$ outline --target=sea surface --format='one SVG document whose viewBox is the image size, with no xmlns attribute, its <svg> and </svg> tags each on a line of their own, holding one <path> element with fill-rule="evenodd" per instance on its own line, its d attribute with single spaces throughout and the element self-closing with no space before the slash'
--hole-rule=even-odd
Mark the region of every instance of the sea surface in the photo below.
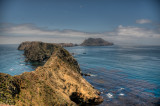
<svg viewBox="0 0 160 106">
<path fill-rule="evenodd" d="M 113 45 L 115 46 L 100 46 L 84 47 L 80 46 L 72 47 L 65 47 L 71 53 L 75 55 L 73 55 L 78 62 L 83 73 L 89 74 L 92 76 L 84 76 L 85 79 L 93 85 L 96 89 L 100 90 L 101 94 L 104 99 L 104 101 L 100 106 L 130 106 L 136 105 L 141 106 L 145 106 L 160 105 L 160 46 L 129 46 L 125 45 L 121 46 Z M 34 63 L 25 62 L 25 58 L 22 51 L 17 50 L 18 45 L 0 45 L 0 73 L 7 73 L 11 75 L 18 75 L 24 72 L 32 71 L 40 64 Z"/>
</svg>

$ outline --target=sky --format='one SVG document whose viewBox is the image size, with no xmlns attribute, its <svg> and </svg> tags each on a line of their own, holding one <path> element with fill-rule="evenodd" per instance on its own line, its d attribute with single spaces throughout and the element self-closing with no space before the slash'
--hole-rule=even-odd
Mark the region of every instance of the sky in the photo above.
<svg viewBox="0 0 160 106">
<path fill-rule="evenodd" d="M 116 44 L 147 45 L 160 45 L 160 2 L 157 0 L 0 0 L 0 44 L 18 44 L 24 41 L 40 41 L 54 43 L 82 43 L 86 39 L 90 37 L 97 38 L 102 38 L 108 41 L 112 42 Z"/>
</svg>

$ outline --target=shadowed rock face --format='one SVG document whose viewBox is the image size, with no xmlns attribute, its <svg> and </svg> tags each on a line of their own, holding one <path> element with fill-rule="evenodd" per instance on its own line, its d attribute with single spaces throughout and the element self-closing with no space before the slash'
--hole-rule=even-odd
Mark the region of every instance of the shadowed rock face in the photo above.
<svg viewBox="0 0 160 106">
<path fill-rule="evenodd" d="M 40 62 L 45 61 L 51 56 L 54 51 L 54 49 L 59 47 L 58 45 L 49 43 L 37 42 L 39 41 L 31 42 L 27 41 L 22 43 L 21 43 L 18 48 L 18 50 L 24 50 L 24 54 L 26 57 L 26 61 L 33 61 L 31 62 L 35 61 L 39 61 Z"/>
<path fill-rule="evenodd" d="M 48 60 L 48 59 L 52 54 L 53 53 L 55 48 L 62 47 L 71 47 L 75 45 L 71 43 L 61 43 L 55 44 L 57 43 L 45 43 L 37 41 L 32 42 L 28 41 L 21 43 L 18 48 L 18 50 L 24 50 L 24 54 L 26 57 L 26 61 L 32 61 L 32 62 L 37 61 L 41 62 L 44 61 Z"/>
<path fill-rule="evenodd" d="M 80 45 L 83 46 L 107 46 L 112 45 L 114 44 L 107 41 L 103 40 L 105 39 L 99 38 L 89 38 L 85 40 L 84 40 L 82 44 Z"/>
<path fill-rule="evenodd" d="M 93 88 L 94 87 L 90 84 L 81 76 L 80 71 L 81 71 L 77 62 L 70 54 L 68 51 L 63 48 L 58 46 L 54 46 L 53 48 L 53 52 L 49 59 L 48 60 L 44 65 L 39 67 L 34 71 L 30 72 L 26 72 L 20 75 L 15 76 L 11 76 L 7 74 L 1 73 L 0 74 L 0 78 L 2 82 L 0 89 L 0 95 L 2 95 L 0 98 L 0 104 L 4 103 L 5 104 L 26 105 L 46 106 L 59 105 L 87 105 L 85 104 L 92 105 L 99 104 L 104 100 L 99 96 L 100 92 Z M 42 50 L 40 45 L 47 47 L 48 44 L 42 43 L 43 42 L 36 44 L 40 48 L 36 50 L 38 51 L 32 53 L 36 53 Z M 25 47 L 25 50 L 34 50 L 35 46 L 30 46 L 29 49 Z M 52 46 L 51 49 L 52 51 Z"/>
</svg>

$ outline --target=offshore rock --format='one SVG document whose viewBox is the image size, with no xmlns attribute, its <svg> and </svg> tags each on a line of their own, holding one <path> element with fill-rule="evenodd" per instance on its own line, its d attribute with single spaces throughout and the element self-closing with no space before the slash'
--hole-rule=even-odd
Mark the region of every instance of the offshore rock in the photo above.
<svg viewBox="0 0 160 106">
<path fill-rule="evenodd" d="M 26 72 L 20 75 L 13 76 L 7 75 L 9 74 L 0 73 L 0 79 L 2 82 L 0 86 L 0 104 L 20 105 L 18 106 L 24 105 L 49 106 L 58 105 L 56 106 L 63 105 L 95 105 L 99 104 L 104 101 L 100 95 L 100 92 L 97 90 L 90 84 L 81 76 L 81 71 L 77 62 L 68 51 L 61 47 L 57 46 L 56 46 L 54 47 L 53 48 L 53 52 L 49 59 L 48 60 L 44 65 L 39 67 L 34 71 L 30 72 Z M 46 44 L 41 42 L 38 43 L 40 44 L 35 44 L 40 48 L 36 50 L 42 51 L 40 50 L 44 47 L 39 46 L 41 45 L 43 46 Z M 31 45 L 29 48 L 25 48 L 25 50 L 34 50 L 35 46 Z M 33 53 L 37 53 L 38 51 L 37 52 L 33 52 Z"/>
</svg>

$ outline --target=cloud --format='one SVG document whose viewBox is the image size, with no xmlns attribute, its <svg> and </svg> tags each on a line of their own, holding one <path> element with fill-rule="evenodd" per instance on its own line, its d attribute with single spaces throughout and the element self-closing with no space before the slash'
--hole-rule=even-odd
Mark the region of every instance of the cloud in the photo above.
<svg viewBox="0 0 160 106">
<path fill-rule="evenodd" d="M 19 36 L 17 35 L 24 36 L 41 36 L 46 37 L 47 35 L 47 37 L 51 36 L 58 37 L 85 37 L 90 36 L 95 37 L 93 36 L 98 36 L 98 32 L 97 34 L 93 33 L 84 32 L 73 30 L 68 29 L 64 30 L 49 30 L 45 28 L 41 27 L 37 27 L 36 25 L 32 24 L 1 24 L 0 30 L 1 34 L 0 32 L 1 35 L 12 36 Z"/>
<path fill-rule="evenodd" d="M 148 29 L 139 27 L 129 26 L 125 26 L 119 25 L 114 31 L 110 32 L 106 32 L 106 35 L 109 35 L 105 37 L 105 38 L 110 40 L 119 44 L 140 44 L 155 45 L 160 45 L 160 31 L 157 30 L 159 29 Z"/>
<path fill-rule="evenodd" d="M 136 20 L 136 23 L 140 24 L 144 24 L 151 23 L 153 21 L 146 19 L 138 19 L 140 20 Z"/>
<path fill-rule="evenodd" d="M 150 37 L 155 38 L 159 38 L 160 36 L 160 34 L 153 30 L 144 28 L 129 26 L 125 27 L 121 25 L 119 25 L 115 32 L 112 32 L 116 34 L 114 35 L 129 37 L 130 37 L 134 38 L 132 37 L 137 38 L 152 38 Z"/>
<path fill-rule="evenodd" d="M 160 44 L 158 41 L 159 40 L 160 42 L 160 32 L 159 28 L 153 29 L 148 29 L 140 27 L 130 26 L 124 26 L 120 25 L 113 31 L 109 31 L 101 33 L 95 33 L 85 32 L 74 30 L 50 30 L 44 27 L 37 27 L 36 25 L 32 24 L 14 24 L 4 23 L 0 25 L 0 43 L 9 43 L 7 42 L 14 43 L 20 43 L 23 41 L 29 40 L 31 41 L 35 40 L 47 42 L 53 42 L 58 43 L 62 42 L 69 43 L 69 42 L 76 43 L 80 43 L 86 38 L 92 37 L 95 38 L 100 37 L 112 42 L 119 44 L 126 43 L 133 43 L 140 44 L 145 43 L 152 42 L 152 44 Z"/>
</svg>

